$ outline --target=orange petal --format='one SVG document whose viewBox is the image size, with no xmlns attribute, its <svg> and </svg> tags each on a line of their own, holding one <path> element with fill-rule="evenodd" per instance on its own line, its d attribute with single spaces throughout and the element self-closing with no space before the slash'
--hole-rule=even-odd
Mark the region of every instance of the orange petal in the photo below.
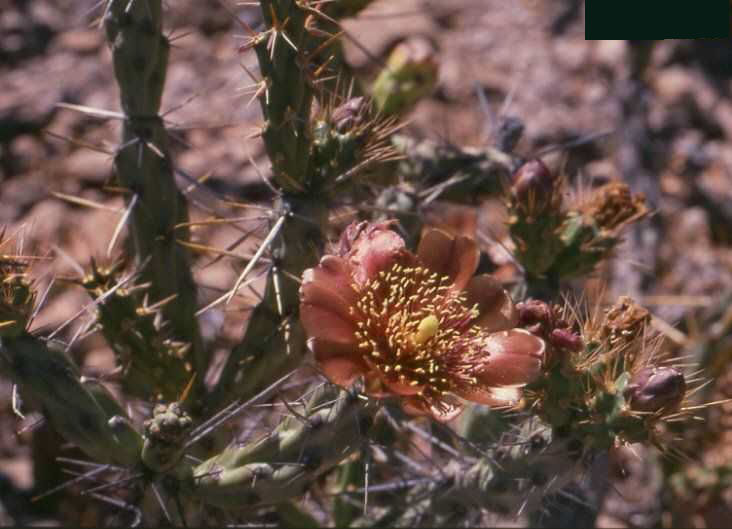
<svg viewBox="0 0 732 529">
<path fill-rule="evenodd" d="M 481 385 L 486 386 L 521 386 L 536 380 L 541 373 L 546 346 L 544 341 L 523 329 L 512 329 L 510 330 L 492 334 L 484 341 L 483 348 L 489 355 L 484 368 L 477 376 Z"/>
<path fill-rule="evenodd" d="M 331 255 L 325 255 L 317 266 L 306 270 L 303 274 L 303 284 L 314 282 L 322 283 L 337 292 L 350 304 L 355 304 L 357 298 L 357 294 L 352 287 L 353 280 L 351 274 L 351 268 L 345 260 L 339 257 Z"/>
<path fill-rule="evenodd" d="M 473 275 L 478 265 L 480 255 L 479 250 L 474 240 L 461 236 L 454 237 L 441 230 L 435 229 L 426 229 L 423 234 L 418 247 L 417 255 L 422 264 L 434 272 L 447 277 L 454 283 L 456 289 L 462 290 Z"/>
<path fill-rule="evenodd" d="M 351 347 L 336 343 L 328 342 L 324 340 L 316 338 L 310 338 L 307 343 L 308 347 L 314 354 L 317 363 L 327 378 L 334 383 L 343 386 L 349 386 L 356 378 L 364 373 L 364 367 L 356 351 Z"/>
<path fill-rule="evenodd" d="M 509 294 L 495 278 L 489 275 L 482 274 L 471 278 L 466 288 L 467 303 L 470 308 L 477 303 L 480 315 L 473 323 L 490 332 L 494 332 L 514 328 L 518 322 L 518 313 Z"/>
<path fill-rule="evenodd" d="M 356 339 L 355 335 L 356 327 L 350 320 L 345 318 L 335 309 L 327 308 L 320 305 L 316 305 L 307 303 L 301 303 L 300 308 L 300 318 L 308 337 L 322 339 L 331 342 L 342 344 L 351 344 L 355 350 L 356 344 Z"/>
</svg>

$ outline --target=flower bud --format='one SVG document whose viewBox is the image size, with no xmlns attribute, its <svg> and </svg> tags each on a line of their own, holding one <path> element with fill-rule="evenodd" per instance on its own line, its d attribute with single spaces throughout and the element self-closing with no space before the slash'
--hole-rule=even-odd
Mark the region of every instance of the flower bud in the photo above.
<svg viewBox="0 0 732 529">
<path fill-rule="evenodd" d="M 553 317 L 551 308 L 546 302 L 536 299 L 530 299 L 518 303 L 516 307 L 519 314 L 519 320 L 520 326 L 524 326 L 537 324 L 550 325 Z"/>
<path fill-rule="evenodd" d="M 532 216 L 541 213 L 552 203 L 554 194 L 555 182 L 553 176 L 545 164 L 540 159 L 534 159 L 526 162 L 517 169 L 512 178 L 513 184 L 511 190 L 518 203 Z"/>
<path fill-rule="evenodd" d="M 366 99 L 362 96 L 349 99 L 345 102 L 334 109 L 331 115 L 331 120 L 336 130 L 340 133 L 345 133 L 362 123 L 364 119 Z"/>
<path fill-rule="evenodd" d="M 557 328 L 552 330 L 548 339 L 552 346 L 556 348 L 576 352 L 580 351 L 584 347 L 584 343 L 579 333 L 575 332 L 567 328 Z"/>
<path fill-rule="evenodd" d="M 650 366 L 642 369 L 633 375 L 629 384 L 625 391 L 625 396 L 632 410 L 644 412 L 656 412 L 662 409 L 673 410 L 678 408 L 683 399 L 686 391 L 686 383 L 683 374 L 673 367 L 664 367 Z"/>
<path fill-rule="evenodd" d="M 519 326 L 549 342 L 554 350 L 563 350 L 575 352 L 581 350 L 584 344 L 581 335 L 574 330 L 569 322 L 562 318 L 560 309 L 543 301 L 535 299 L 528 299 L 516 305 L 519 317 Z"/>
</svg>

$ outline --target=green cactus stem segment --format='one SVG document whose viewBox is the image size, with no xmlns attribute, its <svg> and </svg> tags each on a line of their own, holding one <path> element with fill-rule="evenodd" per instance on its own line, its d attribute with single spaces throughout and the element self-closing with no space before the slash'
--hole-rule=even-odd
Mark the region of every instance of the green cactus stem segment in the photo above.
<svg viewBox="0 0 732 529">
<path fill-rule="evenodd" d="M 302 416 L 288 418 L 271 433 L 252 443 L 229 448 L 196 467 L 190 480 L 182 485 L 184 494 L 209 504 L 227 508 L 242 508 L 283 502 L 302 494 L 313 481 L 361 447 L 363 439 L 371 424 L 375 407 L 367 401 L 345 391 L 337 392 L 331 387 L 322 387 L 315 392 Z"/>
<path fill-rule="evenodd" d="M 559 490 L 586 471 L 597 453 L 587 452 L 577 437 L 562 437 L 552 433 L 552 429 L 536 422 L 523 425 L 514 442 L 498 448 L 491 452 L 491 457 L 486 457 L 469 466 L 453 462 L 444 469 L 442 478 L 415 486 L 408 490 L 404 499 L 390 508 L 376 520 L 362 517 L 354 522 L 354 527 L 411 527 L 416 525 L 436 527 L 456 526 L 471 509 L 480 508 L 508 517 L 532 513 L 541 507 L 541 500 L 547 495 Z"/>
<path fill-rule="evenodd" d="M 209 408 L 215 410 L 238 398 L 247 400 L 267 387 L 298 363 L 305 351 L 304 334 L 297 315 L 299 306 L 298 284 L 287 276 L 299 277 L 303 270 L 315 264 L 324 244 L 323 229 L 327 222 L 328 208 L 322 200 L 308 197 L 294 197 L 286 195 L 279 200 L 275 207 L 282 215 L 288 215 L 278 236 L 271 245 L 273 257 L 278 266 L 268 276 L 263 299 L 255 308 L 242 341 L 231 351 L 215 389 L 209 400 Z"/>
<path fill-rule="evenodd" d="M 133 466 L 139 462 L 141 441 L 139 434 L 130 426 L 125 412 L 102 385 L 81 377 L 77 368 L 63 353 L 50 350 L 41 340 L 26 334 L 16 337 L 5 337 L 0 339 L 0 369 L 5 372 L 19 385 L 21 392 L 42 408 L 45 416 L 63 437 L 76 445 L 98 462 Z"/>
<path fill-rule="evenodd" d="M 149 289 L 149 285 L 139 284 L 122 275 L 122 261 L 106 267 L 100 266 L 93 262 L 91 272 L 81 280 L 82 285 L 93 299 L 102 300 L 97 306 L 97 315 L 104 336 L 116 355 L 116 360 L 122 369 L 121 381 L 126 392 L 142 399 L 177 396 L 192 376 L 192 366 L 186 362 L 190 345 L 170 338 L 170 330 L 161 328 L 158 317 L 162 308 L 149 309 L 142 304 L 139 294 Z"/>
<path fill-rule="evenodd" d="M 120 184 L 131 191 L 127 198 L 138 197 L 130 218 L 130 244 L 138 266 L 147 263 L 141 269 L 142 281 L 151 283 L 147 293 L 152 304 L 176 295 L 162 310 L 163 316 L 170 324 L 172 339 L 191 344 L 185 355 L 198 376 L 193 392 L 195 402 L 203 388 L 202 383 L 208 367 L 208 355 L 204 349 L 196 316 L 196 289 L 191 272 L 188 249 L 177 243 L 176 239 L 188 240 L 188 230 L 175 228 L 188 221 L 187 205 L 184 196 L 177 188 L 174 176 L 174 165 L 169 151 L 167 135 L 159 111 L 166 75 L 170 44 L 162 32 L 161 0 L 130 2 L 126 0 L 111 0 L 105 14 L 104 25 L 111 50 L 115 74 L 120 90 L 121 105 L 125 116 L 122 133 L 122 144 L 115 157 L 115 168 Z M 174 400 L 178 395 L 166 392 L 165 399 Z M 164 376 L 164 368 L 160 365 L 159 376 Z"/>
</svg>

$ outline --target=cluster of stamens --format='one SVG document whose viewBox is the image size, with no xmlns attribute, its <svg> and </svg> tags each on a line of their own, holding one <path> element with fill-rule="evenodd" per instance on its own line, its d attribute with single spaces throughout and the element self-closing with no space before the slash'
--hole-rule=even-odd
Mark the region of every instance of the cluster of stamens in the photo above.
<svg viewBox="0 0 732 529">
<path fill-rule="evenodd" d="M 362 285 L 351 285 L 359 294 L 359 300 L 349 309 L 357 324 L 356 335 L 364 361 L 378 371 L 383 379 L 410 388 L 432 405 L 440 407 L 440 399 L 457 388 L 476 384 L 475 374 L 485 366 L 487 354 L 480 346 L 489 333 L 472 323 L 479 314 L 476 306 L 468 308 L 464 294 L 455 290 L 449 279 L 420 266 L 407 266 L 396 264 L 386 271 L 382 271 L 373 279 Z"/>
</svg>

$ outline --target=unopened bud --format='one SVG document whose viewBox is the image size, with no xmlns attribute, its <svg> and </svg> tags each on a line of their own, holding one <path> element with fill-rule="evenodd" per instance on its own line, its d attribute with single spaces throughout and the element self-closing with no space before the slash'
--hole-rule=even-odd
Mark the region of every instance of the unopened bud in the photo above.
<svg viewBox="0 0 732 529">
<path fill-rule="evenodd" d="M 526 162 L 517 169 L 512 178 L 513 183 L 512 188 L 512 192 L 518 203 L 523 206 L 525 210 L 531 214 L 537 214 L 543 212 L 552 202 L 554 194 L 555 181 L 553 176 L 545 164 L 540 159 L 534 159 Z"/>
<path fill-rule="evenodd" d="M 584 343 L 579 333 L 573 331 L 567 328 L 559 328 L 552 330 L 548 341 L 556 348 L 576 352 L 580 351 L 583 347 Z"/>
<path fill-rule="evenodd" d="M 661 367 L 651 366 L 642 369 L 633 375 L 629 384 L 625 391 L 625 396 L 632 410 L 646 412 L 655 412 L 663 409 L 674 410 L 682 403 L 686 390 L 686 383 L 683 373 L 672 367 Z"/>
<path fill-rule="evenodd" d="M 535 299 L 528 299 L 516 305 L 519 318 L 519 326 L 540 337 L 547 341 L 555 351 L 567 351 L 576 352 L 582 349 L 584 343 L 579 333 L 574 330 L 569 322 L 562 318 L 560 309 L 543 301 Z"/>
<path fill-rule="evenodd" d="M 345 133 L 363 122 L 366 99 L 362 96 L 349 99 L 344 103 L 334 109 L 331 115 L 331 120 L 336 130 L 341 133 Z"/>
<path fill-rule="evenodd" d="M 552 323 L 552 309 L 546 302 L 535 299 L 528 299 L 528 300 L 518 303 L 517 308 L 519 316 L 519 322 L 521 326 L 531 325 L 538 323 L 548 325 Z"/>
</svg>

